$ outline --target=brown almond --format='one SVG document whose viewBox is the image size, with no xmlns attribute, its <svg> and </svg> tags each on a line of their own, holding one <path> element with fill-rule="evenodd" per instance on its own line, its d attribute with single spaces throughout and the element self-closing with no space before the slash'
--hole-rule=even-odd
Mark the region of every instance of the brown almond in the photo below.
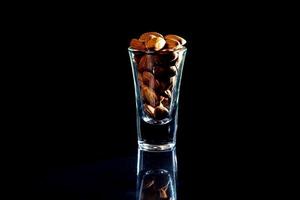
<svg viewBox="0 0 300 200">
<path fill-rule="evenodd" d="M 168 38 L 170 39 L 166 39 L 166 48 L 169 49 L 178 49 L 182 47 L 182 46 L 179 41 L 178 41 L 174 39 Z M 147 45 L 146 46 L 147 48 Z"/>
<path fill-rule="evenodd" d="M 165 190 L 159 189 L 159 193 L 160 199 L 168 199 L 168 196 Z"/>
<path fill-rule="evenodd" d="M 150 34 L 146 36 L 143 40 L 139 39 L 141 41 L 145 43 L 146 43 L 150 40 L 156 37 L 157 37 L 157 36 Z"/>
<path fill-rule="evenodd" d="M 143 83 L 150 88 L 154 89 L 158 86 L 157 85 L 156 81 L 152 73 L 146 71 L 144 72 L 143 73 Z"/>
<path fill-rule="evenodd" d="M 142 94 L 145 101 L 150 105 L 154 107 L 158 104 L 158 98 L 154 90 L 150 88 L 145 86 L 145 87 L 142 88 Z"/>
<path fill-rule="evenodd" d="M 154 180 L 149 180 L 151 181 L 145 181 L 143 187 L 143 189 L 146 189 L 152 187 L 154 184 Z M 155 109 L 153 108 L 152 108 L 153 110 Z M 148 107 L 149 107 L 149 106 L 148 105 Z"/>
<path fill-rule="evenodd" d="M 132 39 L 130 43 L 130 46 L 134 49 L 143 51 L 144 49 L 145 51 L 145 46 L 143 42 L 142 42 L 137 39 Z"/>
<path fill-rule="evenodd" d="M 169 116 L 168 109 L 166 108 L 161 104 L 155 108 L 154 113 L 155 118 L 159 120 L 166 118 Z"/>
<path fill-rule="evenodd" d="M 165 46 L 166 42 L 162 37 L 155 37 L 151 39 L 145 43 L 146 48 L 150 50 L 158 51 L 162 49 Z"/>
<path fill-rule="evenodd" d="M 144 104 L 144 110 L 147 114 L 148 116 L 153 117 L 154 117 L 154 112 L 155 108 L 147 104 Z"/>
<path fill-rule="evenodd" d="M 164 36 L 159 33 L 155 32 L 145 32 L 147 33 L 143 33 L 139 38 L 140 41 L 144 41 L 144 42 L 149 40 L 149 36 L 152 37 L 152 36 L 164 38 L 162 37 Z"/>
<path fill-rule="evenodd" d="M 140 72 L 147 71 L 151 72 L 153 69 L 154 64 L 155 66 L 156 61 L 156 57 L 153 55 L 145 54 L 140 60 L 139 64 L 138 65 L 138 69 Z"/>
<path fill-rule="evenodd" d="M 169 109 L 170 105 L 170 103 L 171 99 L 169 98 L 165 98 L 167 97 L 160 96 L 160 100 L 161 98 L 160 102 L 163 106 Z"/>
<path fill-rule="evenodd" d="M 186 40 L 183 38 L 177 35 L 171 34 L 168 35 L 167 36 L 166 34 L 165 39 L 173 39 L 178 41 L 181 45 L 185 45 L 186 44 Z"/>
</svg>

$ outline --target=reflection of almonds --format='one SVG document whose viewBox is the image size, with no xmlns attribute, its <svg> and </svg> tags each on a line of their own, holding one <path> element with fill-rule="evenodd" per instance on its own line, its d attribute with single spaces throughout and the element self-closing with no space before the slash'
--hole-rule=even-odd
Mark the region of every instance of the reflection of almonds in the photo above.
<svg viewBox="0 0 300 200">
<path fill-rule="evenodd" d="M 162 190 L 166 191 L 168 189 L 169 185 L 170 182 L 168 180 L 167 184 L 160 188 Z"/>
<path fill-rule="evenodd" d="M 166 39 L 166 45 L 168 49 L 177 49 L 181 47 L 182 47 L 179 41 L 178 41 L 174 39 Z"/>
<path fill-rule="evenodd" d="M 170 35 L 166 35 L 165 38 L 165 39 L 169 39 L 178 40 L 176 41 L 180 42 L 181 45 L 185 45 L 186 44 L 186 40 L 181 37 L 177 35 L 169 34 Z"/>
<path fill-rule="evenodd" d="M 145 45 L 147 49 L 152 50 L 158 51 L 162 49 L 165 46 L 166 42 L 162 37 L 155 37 L 151 39 L 146 42 Z"/>
<path fill-rule="evenodd" d="M 160 34 L 156 32 L 147 32 L 145 33 L 144 33 L 141 35 L 139 39 L 140 41 L 144 41 L 144 42 L 148 40 L 150 36 L 151 37 L 154 37 L 152 36 L 159 37 L 163 38 L 164 37 Z"/>
<path fill-rule="evenodd" d="M 159 194 L 160 198 L 164 199 L 168 198 L 168 196 L 165 190 L 160 189 L 159 192 Z"/>
<path fill-rule="evenodd" d="M 138 66 L 138 70 L 141 71 L 149 71 L 151 72 L 156 61 L 156 57 L 153 55 L 146 55 L 148 54 L 145 55 L 141 58 Z"/>
<path fill-rule="evenodd" d="M 158 100 L 157 96 L 154 91 L 154 90 L 150 88 L 145 86 L 145 87 L 142 88 L 142 94 L 143 96 L 145 101 L 152 106 L 155 107 L 158 102 Z"/>
<path fill-rule="evenodd" d="M 148 182 L 144 182 L 143 189 L 146 189 L 152 186 L 153 186 L 154 182 L 154 180 L 152 180 Z"/>
<path fill-rule="evenodd" d="M 168 109 L 166 108 L 161 104 L 155 108 L 154 113 L 155 118 L 159 120 L 166 118 L 169 116 Z"/>
<path fill-rule="evenodd" d="M 145 104 L 144 103 L 144 108 L 145 112 L 149 115 L 147 116 L 154 117 L 154 108 L 152 106 Z"/>
<path fill-rule="evenodd" d="M 137 39 L 132 39 L 130 43 L 130 45 L 133 49 L 140 50 L 145 50 L 145 45 L 142 43 L 144 42 L 142 42 Z"/>
</svg>

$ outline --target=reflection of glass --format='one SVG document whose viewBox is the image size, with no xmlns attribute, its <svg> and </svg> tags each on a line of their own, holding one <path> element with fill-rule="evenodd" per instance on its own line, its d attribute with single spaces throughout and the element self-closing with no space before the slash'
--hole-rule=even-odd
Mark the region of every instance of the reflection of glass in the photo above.
<svg viewBox="0 0 300 200">
<path fill-rule="evenodd" d="M 136 192 L 137 200 L 176 200 L 177 193 L 176 192 L 176 180 L 177 168 L 176 151 L 174 148 L 172 151 L 158 152 L 153 152 L 138 150 L 137 175 L 137 188 Z"/>
<path fill-rule="evenodd" d="M 157 151 L 170 150 L 175 146 L 176 142 L 177 121 L 178 111 L 178 105 L 181 79 L 184 65 L 185 57 L 187 50 L 184 46 L 183 48 L 171 51 L 160 51 L 156 52 L 148 51 L 138 51 L 130 48 L 128 49 L 130 58 L 134 82 L 136 106 L 138 142 L 140 148 L 146 150 Z"/>
</svg>

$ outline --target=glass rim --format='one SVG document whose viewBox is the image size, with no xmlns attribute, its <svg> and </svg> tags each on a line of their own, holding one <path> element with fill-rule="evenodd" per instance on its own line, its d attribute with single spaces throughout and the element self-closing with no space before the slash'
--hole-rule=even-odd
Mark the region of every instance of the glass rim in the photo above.
<svg viewBox="0 0 300 200">
<path fill-rule="evenodd" d="M 133 52 L 138 52 L 147 53 L 152 54 L 150 53 L 165 52 L 175 52 L 186 51 L 187 49 L 187 47 L 183 46 L 182 47 L 174 50 L 171 49 L 171 50 L 166 49 L 165 51 L 160 51 L 162 50 L 157 51 L 145 50 L 141 50 L 133 49 L 132 47 L 128 47 L 128 51 Z"/>
</svg>

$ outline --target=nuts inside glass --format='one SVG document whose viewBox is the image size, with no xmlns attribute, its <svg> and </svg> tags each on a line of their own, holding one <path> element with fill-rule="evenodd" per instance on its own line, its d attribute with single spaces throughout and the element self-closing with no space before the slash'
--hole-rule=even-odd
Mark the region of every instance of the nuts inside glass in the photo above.
<svg viewBox="0 0 300 200">
<path fill-rule="evenodd" d="M 151 124 L 163 124 L 167 123 L 171 120 L 175 113 L 178 101 L 180 83 L 183 65 L 186 51 L 185 47 L 174 50 L 170 50 L 168 49 L 160 51 L 141 51 L 129 48 L 130 55 L 135 84 L 136 98 L 141 102 L 138 102 L 138 109 L 144 121 Z"/>
</svg>

